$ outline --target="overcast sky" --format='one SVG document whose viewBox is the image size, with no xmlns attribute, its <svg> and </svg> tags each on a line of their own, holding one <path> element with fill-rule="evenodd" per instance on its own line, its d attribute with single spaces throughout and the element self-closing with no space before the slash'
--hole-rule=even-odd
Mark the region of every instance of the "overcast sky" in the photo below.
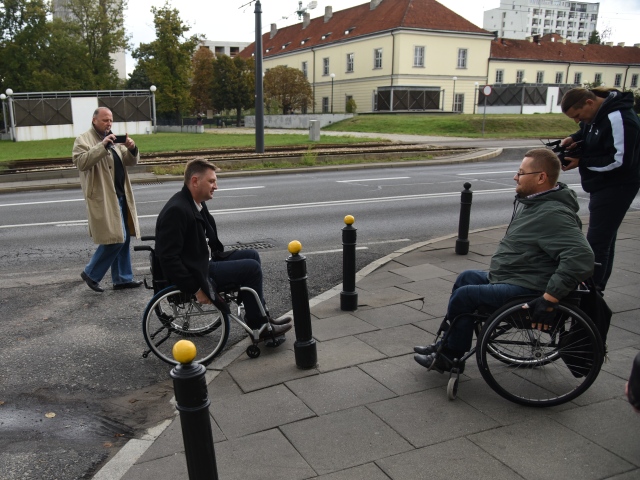
<svg viewBox="0 0 640 480">
<path fill-rule="evenodd" d="M 250 0 L 168 0 L 169 5 L 179 10 L 181 19 L 193 29 L 188 34 L 204 34 L 208 40 L 223 41 L 253 42 L 255 38 L 255 25 L 254 4 L 244 6 Z M 616 43 L 625 42 L 627 46 L 640 42 L 640 0 L 601 0 L 597 28 L 601 32 L 611 26 L 611 36 L 608 40 Z M 125 25 L 127 32 L 131 34 L 133 46 L 137 48 L 139 44 L 153 41 L 155 37 L 151 7 L 155 6 L 159 8 L 165 4 L 165 0 L 129 0 L 125 16 Z M 262 8 L 262 33 L 269 31 L 271 23 L 276 23 L 279 28 L 299 22 L 296 12 L 298 8 L 298 0 L 261 0 Z M 483 21 L 483 11 L 500 7 L 500 0 L 438 0 L 442 4 L 480 27 Z M 364 0 L 317 0 L 317 8 L 310 10 L 311 18 L 323 16 L 326 6 L 333 6 L 333 12 L 368 2 Z M 127 61 L 127 73 L 134 69 L 134 62 L 129 55 Z M 309 4 L 310 0 L 303 0 L 303 8 Z"/>
</svg>

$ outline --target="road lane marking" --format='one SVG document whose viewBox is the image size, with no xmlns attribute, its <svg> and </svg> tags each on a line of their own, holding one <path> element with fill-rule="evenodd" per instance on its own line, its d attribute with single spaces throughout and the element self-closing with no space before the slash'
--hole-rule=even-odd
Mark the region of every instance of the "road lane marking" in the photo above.
<svg viewBox="0 0 640 480">
<path fill-rule="evenodd" d="M 318 251 L 308 252 L 300 252 L 304 255 L 324 254 L 331 253 L 342 253 L 344 249 L 333 249 L 331 250 Z M 368 247 L 356 247 L 356 250 L 364 250 L 368 249 Z"/>
<path fill-rule="evenodd" d="M 253 213 L 311 208 L 377 203 L 426 199 L 435 199 L 456 196 L 460 196 L 460 191 L 440 193 L 407 195 L 378 198 L 344 200 L 320 202 L 263 206 L 250 207 L 220 210 L 210 210 L 211 213 L 217 215 L 225 215 L 243 213 Z M 0 225 L 0 229 L 56 225 L 79 225 L 86 224 L 88 220 L 68 220 L 66 221 L 42 222 L 27 224 Z M 514 188 L 509 188 L 472 191 L 476 195 L 499 194 L 509 193 L 514 195 Z M 156 218 L 158 214 L 150 215 L 138 215 L 138 219 L 149 218 Z M 581 186 L 577 184 L 568 186 L 573 188 Z"/>
<path fill-rule="evenodd" d="M 377 181 L 386 181 L 390 180 L 407 179 L 412 178 L 410 177 L 388 177 L 386 178 L 378 178 L 360 179 L 344 180 L 340 181 L 336 181 L 336 183 L 346 183 L 356 182 Z"/>
</svg>

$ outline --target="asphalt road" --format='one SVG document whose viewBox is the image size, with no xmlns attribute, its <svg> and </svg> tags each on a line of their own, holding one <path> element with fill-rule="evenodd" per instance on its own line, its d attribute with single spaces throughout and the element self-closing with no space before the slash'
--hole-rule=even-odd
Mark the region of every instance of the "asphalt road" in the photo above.
<svg viewBox="0 0 640 480">
<path fill-rule="evenodd" d="M 108 289 L 101 295 L 88 290 L 78 275 L 95 249 L 87 235 L 85 207 L 79 190 L 23 193 L 0 196 L 0 314 L 7 333 L 0 341 L 0 360 L 4 367 L 0 375 L 0 469 L 2 479 L 88 478 L 127 440 L 172 414 L 169 367 L 153 357 L 140 358 L 145 347 L 140 326 L 141 313 L 152 293 L 143 289 L 113 292 L 108 277 L 102 283 Z M 287 244 L 293 239 L 301 241 L 307 262 L 311 298 L 342 282 L 341 231 L 345 214 L 354 215 L 358 232 L 357 270 L 399 248 L 457 231 L 461 187 L 468 180 L 474 192 L 471 229 L 508 223 L 511 215 L 515 172 L 523 152 L 515 148 L 491 162 L 457 165 L 223 179 L 209 207 L 217 221 L 223 243 L 260 244 L 265 278 L 265 293 L 272 315 L 278 316 L 291 308 L 286 266 Z M 133 187 L 143 234 L 153 234 L 155 218 L 167 199 L 182 186 L 176 182 Z M 137 276 L 149 269 L 146 254 L 132 253 Z M 563 174 L 562 182 L 578 184 L 577 173 Z M 586 194 L 581 193 L 581 207 L 586 214 Z M 234 330 L 231 337 L 237 341 L 242 333 Z"/>
</svg>

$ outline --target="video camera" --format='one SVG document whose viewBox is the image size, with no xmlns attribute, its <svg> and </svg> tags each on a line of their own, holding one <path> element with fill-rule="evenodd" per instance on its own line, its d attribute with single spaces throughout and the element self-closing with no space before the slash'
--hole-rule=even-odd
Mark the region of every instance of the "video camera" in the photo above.
<svg viewBox="0 0 640 480">
<path fill-rule="evenodd" d="M 562 165 L 565 166 L 569 165 L 569 161 L 565 160 L 565 157 L 574 158 L 579 158 L 582 153 L 582 148 L 581 141 L 574 143 L 575 147 L 570 149 L 567 147 L 561 145 L 562 140 L 558 140 L 554 141 L 550 141 L 543 144 L 547 147 L 551 148 L 554 153 L 556 153 Z"/>
</svg>

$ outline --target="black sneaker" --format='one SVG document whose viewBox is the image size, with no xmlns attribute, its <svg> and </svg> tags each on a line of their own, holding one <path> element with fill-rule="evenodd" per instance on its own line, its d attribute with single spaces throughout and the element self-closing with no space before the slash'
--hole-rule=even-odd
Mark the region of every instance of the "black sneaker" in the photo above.
<svg viewBox="0 0 640 480">
<path fill-rule="evenodd" d="M 430 345 L 424 346 L 415 346 L 413 350 L 414 350 L 415 353 L 422 355 L 430 355 L 437 352 L 437 350 L 439 347 L 441 343 L 439 340 L 438 342 Z"/>
<path fill-rule="evenodd" d="M 441 354 L 422 355 L 418 354 L 414 355 L 414 361 L 426 368 L 434 369 L 440 373 L 449 372 L 453 369 L 453 361 Z M 464 373 L 465 364 L 461 362 L 458 362 L 458 367 L 459 373 Z"/>
</svg>

